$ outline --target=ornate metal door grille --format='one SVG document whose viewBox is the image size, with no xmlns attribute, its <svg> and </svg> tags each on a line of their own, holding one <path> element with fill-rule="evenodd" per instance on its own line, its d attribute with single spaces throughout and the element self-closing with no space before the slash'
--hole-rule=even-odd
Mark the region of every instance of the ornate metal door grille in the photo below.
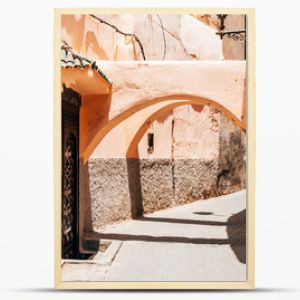
<svg viewBox="0 0 300 300">
<path fill-rule="evenodd" d="M 79 133 L 79 111 L 81 100 L 80 95 L 71 89 L 64 88 L 62 95 L 62 229 L 62 258 L 77 258 L 79 254 L 78 227 L 78 167 Z"/>
</svg>

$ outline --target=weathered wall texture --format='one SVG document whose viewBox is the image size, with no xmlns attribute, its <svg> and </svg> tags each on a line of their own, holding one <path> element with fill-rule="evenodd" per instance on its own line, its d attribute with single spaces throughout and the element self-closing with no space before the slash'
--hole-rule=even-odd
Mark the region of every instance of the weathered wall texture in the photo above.
<svg viewBox="0 0 300 300">
<path fill-rule="evenodd" d="M 162 209 L 170 207 L 174 204 L 173 201 L 173 188 L 172 165 L 172 159 L 140 159 L 141 181 L 141 193 L 144 211 L 144 213 L 150 213 Z"/>
<path fill-rule="evenodd" d="M 204 199 L 216 196 L 218 195 L 217 190 L 218 161 L 216 160 L 194 159 L 176 159 L 173 161 L 174 167 L 174 189 L 175 187 L 174 196 L 176 205 L 193 202 L 200 199 Z"/>
<path fill-rule="evenodd" d="M 223 49 L 224 59 L 229 60 L 244 60 L 245 58 L 245 40 L 235 40 L 232 38 L 227 37 L 229 36 L 224 36 L 223 39 Z M 231 31 L 242 30 L 246 28 L 245 20 L 245 16 L 244 15 L 236 14 L 237 15 L 233 14 L 227 16 L 224 23 L 226 32 L 227 31 Z"/>
<path fill-rule="evenodd" d="M 131 217 L 131 206 L 128 188 L 128 181 L 126 159 L 113 159 L 90 159 L 88 163 L 89 177 L 89 191 L 90 195 L 85 199 L 90 199 L 91 219 L 93 229 L 96 229 L 103 225 L 123 220 Z"/>
<path fill-rule="evenodd" d="M 236 163 L 234 167 L 230 166 L 220 166 L 218 160 L 184 159 L 131 159 L 127 160 L 122 158 L 114 159 L 110 158 L 108 159 L 94 158 L 89 160 L 89 186 L 86 190 L 90 195 L 84 194 L 85 216 L 84 220 L 85 224 L 83 231 L 87 232 L 91 230 L 96 230 L 105 225 L 136 217 L 159 210 L 174 206 L 192 202 L 201 199 L 205 199 L 241 190 L 244 186 L 244 176 L 241 162 L 236 158 Z"/>
<path fill-rule="evenodd" d="M 174 186 L 175 190 L 174 195 L 176 204 L 181 204 L 191 202 L 196 200 L 209 198 L 217 195 L 217 181 L 219 166 L 218 167 L 219 145 L 219 135 L 220 125 L 219 127 L 220 114 L 213 109 L 206 106 L 202 107 L 196 106 L 188 105 L 174 109 L 173 115 L 174 119 L 173 138 L 173 146 Z"/>
<path fill-rule="evenodd" d="M 88 164 L 88 186 L 82 186 L 83 195 L 85 200 L 83 205 L 82 212 L 87 216 L 84 231 L 96 230 L 104 225 L 116 222 L 133 217 L 141 216 L 143 212 L 147 213 L 173 206 L 172 169 L 172 159 L 141 159 L 109 158 L 91 158 Z M 90 201 L 90 205 L 86 204 Z"/>
<path fill-rule="evenodd" d="M 91 227 L 96 229 L 104 225 L 116 222 L 133 217 L 139 217 L 144 213 L 148 213 L 201 199 L 205 199 L 238 191 L 245 187 L 245 138 L 244 133 L 220 113 L 211 107 L 194 107 L 189 105 L 174 109 L 171 113 L 164 114 L 164 118 L 160 119 L 161 124 L 155 124 L 161 126 L 166 121 L 166 134 L 173 143 L 164 145 L 171 147 L 172 158 L 145 157 L 137 158 L 104 158 L 98 157 L 90 158 L 88 164 L 88 187 L 82 182 L 84 190 L 90 194 L 84 196 L 91 204 L 87 205 L 86 214 L 90 211 L 90 217 Z M 144 134 L 142 147 L 147 147 L 146 139 L 148 131 Z M 158 139 L 154 144 L 154 148 L 164 140 Z M 150 130 L 156 134 L 155 130 Z"/>
<path fill-rule="evenodd" d="M 173 158 L 200 158 L 204 160 L 212 160 L 217 158 L 219 154 L 219 114 L 214 115 L 215 110 L 207 106 L 202 106 L 202 107 L 190 105 L 175 108 L 173 114 L 174 125 L 173 132 Z"/>
<path fill-rule="evenodd" d="M 238 39 L 234 39 L 227 36 L 229 35 L 225 35 L 222 40 L 222 45 L 223 55 L 225 60 L 245 60 L 245 40 L 240 38 Z M 239 14 L 228 14 L 223 22 L 225 27 L 222 31 L 235 31 L 242 30 L 246 29 L 246 22 L 245 15 Z M 194 15 L 195 18 L 216 30 L 219 30 L 220 25 L 220 21 L 216 15 L 206 14 L 204 15 Z M 243 34 L 240 36 L 242 37 L 245 35 Z"/>
<path fill-rule="evenodd" d="M 232 193 L 240 190 L 246 187 L 246 158 L 245 154 L 246 148 L 246 140 L 245 133 L 237 128 L 232 122 L 220 115 L 221 124 L 220 128 L 219 141 L 219 167 L 218 190 L 220 195 L 225 194 Z"/>
<path fill-rule="evenodd" d="M 89 160 L 88 166 L 89 174 L 89 186 L 85 188 L 85 192 L 90 193 L 84 195 L 85 215 L 84 221 L 85 223 L 84 231 L 96 230 L 104 225 L 135 217 L 139 217 L 144 213 L 148 213 L 201 199 L 204 199 L 218 195 L 217 190 L 218 161 L 206 161 L 198 159 L 128 159 L 128 160 L 120 158 L 116 159 L 111 158 L 107 159 L 94 158 Z"/>
</svg>

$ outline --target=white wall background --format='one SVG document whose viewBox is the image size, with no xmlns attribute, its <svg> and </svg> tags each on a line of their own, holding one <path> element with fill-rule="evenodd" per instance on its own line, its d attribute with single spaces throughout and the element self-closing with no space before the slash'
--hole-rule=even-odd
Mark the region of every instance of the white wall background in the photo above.
<svg viewBox="0 0 300 300">
<path fill-rule="evenodd" d="M 166 0 L 136 1 L 65 0 L 21 1 L 9 0 L 1 3 L 0 32 L 0 68 L 1 86 L 0 127 L 0 230 L 0 252 L 1 256 L 0 273 L 1 299 L 95 299 L 121 297 L 125 299 L 140 299 L 141 293 L 134 293 L 60 292 L 52 290 L 54 273 L 53 252 L 53 203 L 52 98 L 53 76 L 53 7 L 145 6 L 202 7 L 220 6 L 237 7 L 241 6 L 256 7 L 257 47 L 257 155 L 256 204 L 256 281 L 257 291 L 248 293 L 232 292 L 207 292 L 203 295 L 194 292 L 186 294 L 162 294 L 169 299 L 180 299 L 186 296 L 196 300 L 200 296 L 210 299 L 220 298 L 225 299 L 250 299 L 254 298 L 271 299 L 300 299 L 300 197 L 299 193 L 300 183 L 300 116 L 299 81 L 300 61 L 299 16 L 298 1 L 211 0 L 195 1 Z M 151 299 L 160 295 L 148 293 L 143 295 L 143 299 Z"/>
</svg>

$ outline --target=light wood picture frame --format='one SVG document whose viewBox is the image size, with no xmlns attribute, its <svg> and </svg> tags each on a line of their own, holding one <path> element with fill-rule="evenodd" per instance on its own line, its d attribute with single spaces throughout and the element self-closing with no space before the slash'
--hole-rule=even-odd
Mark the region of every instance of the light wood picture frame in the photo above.
<svg viewBox="0 0 300 300">
<path fill-rule="evenodd" d="M 57 8 L 54 12 L 54 86 L 53 106 L 54 134 L 54 178 L 55 246 L 55 287 L 59 289 L 132 289 L 146 290 L 163 289 L 254 289 L 255 257 L 255 65 L 255 8 Z M 140 281 L 136 280 L 110 281 L 94 280 L 90 278 L 86 280 L 62 280 L 63 251 L 62 246 L 62 212 L 63 184 L 67 183 L 63 176 L 64 159 L 62 147 L 66 147 L 69 156 L 78 161 L 77 173 L 82 172 L 82 162 L 86 163 L 96 147 L 106 134 L 122 121 L 141 109 L 146 109 L 142 102 L 136 102 L 134 107 L 129 107 L 123 98 L 126 93 L 118 92 L 123 88 L 134 97 L 144 95 L 146 101 L 152 101 L 156 106 L 162 101 L 173 107 L 171 101 L 175 100 L 179 103 L 184 100 L 186 105 L 200 104 L 217 110 L 246 132 L 246 200 L 245 219 L 246 248 L 245 279 L 241 281 L 233 280 L 189 280 Z M 243 63 L 235 61 L 218 61 L 226 65 L 219 74 L 213 62 L 207 62 L 197 65 L 197 59 L 190 61 L 166 61 L 160 62 L 156 59 L 144 61 L 109 62 L 109 57 L 98 63 L 93 62 L 102 49 L 87 50 L 85 54 L 79 53 L 76 43 L 84 45 L 82 49 L 95 38 L 87 20 L 85 31 L 81 33 L 85 41 L 78 41 L 78 35 L 72 40 L 74 44 L 70 45 L 70 41 L 62 40 L 62 36 L 70 33 L 62 32 L 62 15 L 78 16 L 91 14 L 95 16 L 104 15 L 161 15 L 165 14 L 202 16 L 217 15 L 246 15 L 246 48 L 245 52 L 246 58 Z M 79 108 L 84 100 L 82 95 L 86 89 L 90 91 L 86 98 L 99 94 L 109 94 L 111 103 L 106 114 L 105 121 L 100 121 L 97 133 L 85 144 L 78 144 L 75 152 L 75 142 L 63 136 L 62 132 L 79 139 L 79 130 L 89 130 L 73 126 L 74 118 L 69 114 L 75 112 L 75 118 L 80 124 L 79 117 L 82 113 Z M 141 82 L 129 81 L 133 78 L 139 78 L 141 71 L 134 69 L 136 65 L 152 68 L 161 68 L 161 75 L 157 74 L 158 79 L 149 71 L 151 84 L 174 69 L 176 84 L 160 82 L 163 88 L 175 87 L 172 96 L 164 94 L 136 91 L 141 89 Z M 78 207 L 76 214 L 78 236 L 76 242 L 84 261 L 86 254 L 83 247 L 96 247 L 93 239 L 98 236 L 88 233 L 83 241 L 82 232 L 86 230 L 83 219 L 87 217 Z M 112 31 L 120 30 L 122 37 L 133 50 L 134 55 L 149 56 L 151 51 L 140 46 L 138 35 L 131 35 L 114 24 L 109 24 Z M 128 48 L 120 46 L 117 50 L 115 45 L 113 59 L 123 59 L 119 57 L 128 55 Z M 146 155 L 153 152 L 153 132 L 147 134 L 148 144 Z M 160 117 L 151 111 L 151 117 L 139 124 L 145 126 Z M 81 173 L 68 185 L 83 186 Z M 178 81 L 186 83 L 187 95 L 179 93 Z M 71 109 L 64 112 L 62 108 L 62 101 L 73 105 Z M 129 150 L 125 154 L 132 153 L 126 158 L 133 158 L 137 150 L 129 147 L 126 141 Z M 204 86 L 208 86 L 201 97 L 196 96 L 197 91 Z M 92 106 L 91 111 L 92 116 L 89 122 L 94 118 L 98 108 Z M 99 239 L 103 237 L 110 247 L 109 235 L 100 234 Z M 239 97 L 243 100 L 243 104 L 230 103 Z M 166 47 L 161 46 L 161 57 L 165 58 Z M 89 217 L 92 224 L 97 215 L 94 211 Z M 132 130 L 129 123 L 128 135 L 137 139 L 137 135 L 129 135 Z M 76 30 L 79 21 L 68 28 Z M 220 101 L 209 101 L 220 94 Z M 69 263 L 79 264 L 70 256 Z M 110 123 L 104 132 L 104 122 Z M 120 94 L 111 100 L 112 93 Z M 68 126 L 72 127 L 73 132 L 65 130 Z M 199 78 L 199 86 L 192 83 Z M 64 61 L 62 57 L 62 48 L 66 56 Z M 68 53 L 72 58 L 72 63 L 67 59 Z M 189 73 L 194 74 L 194 78 L 188 78 Z M 103 26 L 103 22 L 100 18 L 99 27 Z M 113 86 L 118 79 L 121 84 Z M 76 197 L 81 197 L 77 188 Z M 87 33 L 91 37 L 87 43 Z M 117 107 L 117 101 L 123 104 Z M 101 184 L 106 189 L 104 180 Z M 162 33 L 161 40 L 166 39 Z M 127 219 L 121 215 L 120 220 Z M 216 91 L 221 84 L 220 92 Z M 92 207 L 84 207 L 86 211 Z M 163 70 L 162 65 L 169 69 Z M 234 30 L 230 28 L 227 34 Z M 155 241 L 152 235 L 150 241 Z M 221 34 L 227 30 L 220 30 Z M 78 90 L 74 86 L 81 86 Z M 113 167 L 108 163 L 106 167 Z M 160 176 L 166 176 L 163 172 Z M 121 37 L 117 36 L 116 41 Z M 89 52 L 92 57 L 88 57 Z"/>
</svg>

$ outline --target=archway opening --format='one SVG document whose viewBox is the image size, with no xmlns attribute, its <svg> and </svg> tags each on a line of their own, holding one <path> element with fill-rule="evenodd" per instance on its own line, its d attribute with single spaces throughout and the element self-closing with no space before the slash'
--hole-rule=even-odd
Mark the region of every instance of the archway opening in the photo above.
<svg viewBox="0 0 300 300">
<path fill-rule="evenodd" d="M 90 139 L 90 143 L 81 154 L 85 164 L 89 158 L 92 154 L 95 149 L 107 134 L 119 124 L 134 114 L 150 106 L 154 105 L 158 103 L 168 102 L 185 101 L 189 104 L 200 105 L 205 105 L 213 108 L 223 113 L 230 120 L 244 131 L 246 130 L 246 124 L 243 116 L 237 116 L 225 107 L 216 101 L 204 98 L 199 96 L 183 94 L 173 94 L 175 95 L 170 95 L 153 99 L 148 99 L 141 101 L 137 104 L 121 112 L 115 116 L 109 121 L 98 129 L 93 135 Z"/>
</svg>

